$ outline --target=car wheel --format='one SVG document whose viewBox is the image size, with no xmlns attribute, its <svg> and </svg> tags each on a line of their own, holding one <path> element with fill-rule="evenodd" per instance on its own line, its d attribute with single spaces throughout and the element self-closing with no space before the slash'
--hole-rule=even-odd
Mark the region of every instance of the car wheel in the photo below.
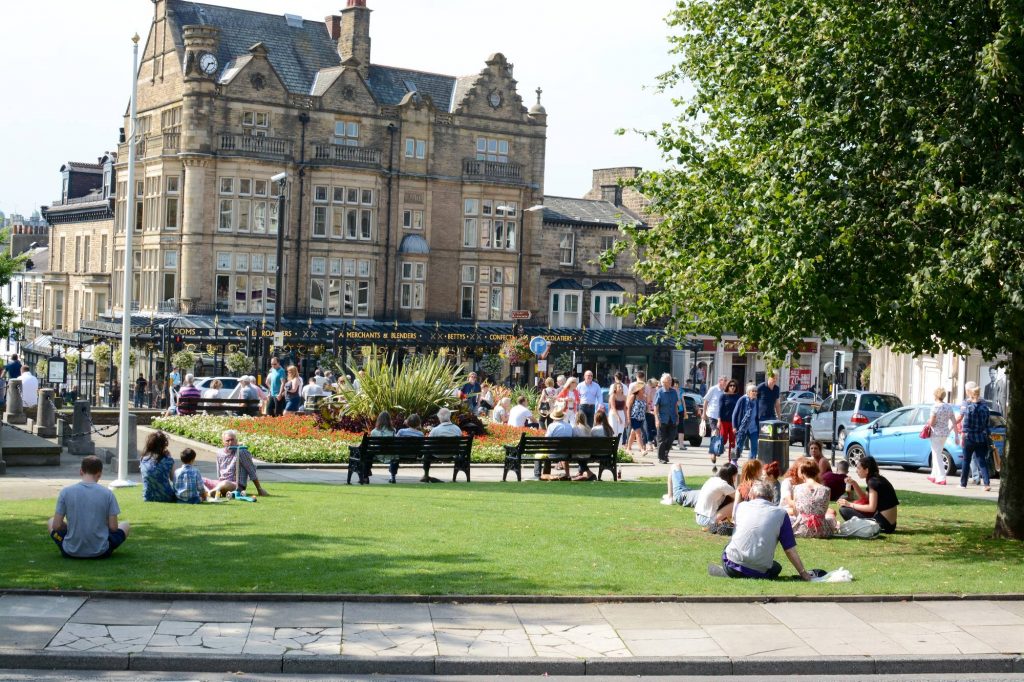
<svg viewBox="0 0 1024 682">
<path fill-rule="evenodd" d="M 844 429 L 839 429 L 837 439 L 836 449 L 840 451 L 844 450 L 845 448 L 846 433 Z"/>
<path fill-rule="evenodd" d="M 851 467 L 855 468 L 859 465 L 861 460 L 866 454 L 862 446 L 855 444 L 850 446 L 849 450 L 847 452 L 847 458 L 850 463 Z"/>
<path fill-rule="evenodd" d="M 943 465 L 946 471 L 946 475 L 951 477 L 956 475 L 957 471 L 953 456 L 947 451 L 943 449 L 942 456 Z"/>
<path fill-rule="evenodd" d="M 698 436 L 691 437 L 687 439 L 690 446 L 696 447 L 700 447 L 702 442 L 702 438 L 698 434 Z"/>
</svg>

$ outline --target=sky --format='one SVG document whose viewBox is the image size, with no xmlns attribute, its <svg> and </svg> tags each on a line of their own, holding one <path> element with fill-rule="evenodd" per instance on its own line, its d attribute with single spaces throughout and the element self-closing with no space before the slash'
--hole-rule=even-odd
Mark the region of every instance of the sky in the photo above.
<svg viewBox="0 0 1024 682">
<path fill-rule="evenodd" d="M 664 19 L 674 5 L 673 0 L 519 0 L 511 3 L 488 0 L 368 0 L 371 13 L 372 63 L 456 75 L 477 74 L 490 54 L 501 51 L 513 64 L 520 94 L 529 107 L 539 86 L 548 116 L 545 194 L 578 197 L 590 189 L 592 169 L 620 166 L 664 167 L 656 145 L 634 134 L 616 136 L 616 129 L 654 129 L 675 115 L 669 94 L 655 92 L 657 77 L 672 64 Z M 150 0 L 33 0 L 5 2 L 0 34 L 0 211 L 27 215 L 60 197 L 60 167 L 69 160 L 93 162 L 106 151 L 115 149 L 118 130 L 131 93 L 131 36 L 137 32 L 145 40 L 154 10 Z M 339 12 L 346 0 L 214 0 L 208 3 L 317 19 Z"/>
</svg>

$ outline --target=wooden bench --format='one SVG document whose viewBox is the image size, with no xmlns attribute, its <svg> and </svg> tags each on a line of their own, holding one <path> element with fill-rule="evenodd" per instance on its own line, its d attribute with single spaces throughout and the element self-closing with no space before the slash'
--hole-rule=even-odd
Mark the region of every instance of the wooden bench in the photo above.
<svg viewBox="0 0 1024 682">
<path fill-rule="evenodd" d="M 522 462 L 566 462 L 579 464 L 596 462 L 599 466 L 598 481 L 606 470 L 611 471 L 613 480 L 618 480 L 617 461 L 619 442 L 619 437 L 606 437 L 577 438 L 571 437 L 550 438 L 541 436 L 530 436 L 523 434 L 518 444 L 505 446 L 506 452 L 504 470 L 502 480 L 505 481 L 509 472 L 514 472 L 521 482 Z"/>
<path fill-rule="evenodd" d="M 221 413 L 246 416 L 258 416 L 260 403 L 259 399 L 200 398 L 202 397 L 180 396 L 177 402 L 178 413 L 181 414 L 181 410 L 185 409 L 189 414 L 210 413 Z"/>
<path fill-rule="evenodd" d="M 395 474 L 402 463 L 419 465 L 423 467 L 425 477 L 429 479 L 429 467 L 436 462 L 453 462 L 453 482 L 457 480 L 459 470 L 465 473 L 466 481 L 470 482 L 470 460 L 473 437 L 375 437 L 364 434 L 361 443 L 356 446 L 349 446 L 349 462 L 347 483 L 351 484 L 352 475 L 357 473 L 360 484 L 368 484 L 373 463 L 388 464 L 391 484 L 395 482 Z"/>
</svg>

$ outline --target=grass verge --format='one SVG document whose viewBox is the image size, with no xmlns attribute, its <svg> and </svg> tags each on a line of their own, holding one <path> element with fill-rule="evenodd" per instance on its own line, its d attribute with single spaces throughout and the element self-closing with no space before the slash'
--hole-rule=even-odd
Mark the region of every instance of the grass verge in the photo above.
<svg viewBox="0 0 1024 682">
<path fill-rule="evenodd" d="M 53 512 L 53 500 L 0 502 L 0 586 L 11 588 L 239 592 L 283 592 L 392 594 L 727 595 L 947 593 L 998 593 L 1019 591 L 1024 582 L 1024 544 L 991 540 L 992 503 L 901 491 L 900 533 L 875 540 L 800 540 L 798 548 L 807 566 L 831 569 L 844 565 L 857 578 L 850 584 L 808 584 L 793 580 L 770 582 L 709 579 L 705 567 L 719 558 L 727 538 L 709 536 L 695 527 L 692 510 L 658 505 L 663 483 L 643 481 L 593 484 L 501 483 L 350 486 L 283 484 L 270 486 L 273 496 L 252 504 L 240 502 L 201 506 L 143 503 L 139 488 L 118 490 L 122 516 L 133 523 L 133 534 L 109 561 L 63 560 L 45 532 L 45 519 Z M 783 576 L 793 576 L 787 564 Z"/>
</svg>

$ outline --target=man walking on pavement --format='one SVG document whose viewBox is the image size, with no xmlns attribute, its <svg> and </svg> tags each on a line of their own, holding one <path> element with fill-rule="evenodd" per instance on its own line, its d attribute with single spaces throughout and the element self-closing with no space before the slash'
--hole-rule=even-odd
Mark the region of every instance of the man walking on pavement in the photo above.
<svg viewBox="0 0 1024 682">
<path fill-rule="evenodd" d="M 720 376 L 716 385 L 711 387 L 704 397 L 704 412 L 703 417 L 709 420 L 711 429 L 717 429 L 719 420 L 721 416 L 720 410 L 721 404 L 721 399 L 724 393 L 727 382 L 727 376 Z"/>
<path fill-rule="evenodd" d="M 760 423 L 766 420 L 781 419 L 781 414 L 780 388 L 776 382 L 776 377 L 773 372 L 767 375 L 767 380 L 757 386 L 757 398 L 758 420 Z"/>
<path fill-rule="evenodd" d="M 587 422 L 589 427 L 593 427 L 595 414 L 597 407 L 602 402 L 602 394 L 601 387 L 593 379 L 593 371 L 587 370 L 584 375 L 584 383 L 577 387 L 580 395 L 580 411 L 586 416 Z"/>
<path fill-rule="evenodd" d="M 672 385 L 672 378 L 670 374 L 666 373 L 661 376 L 661 385 L 656 392 L 654 400 L 654 414 L 657 433 L 658 451 L 658 461 L 664 463 L 669 463 L 668 453 L 677 436 L 680 417 L 686 418 L 685 407 L 680 407 L 681 398 L 680 394 Z"/>
</svg>

